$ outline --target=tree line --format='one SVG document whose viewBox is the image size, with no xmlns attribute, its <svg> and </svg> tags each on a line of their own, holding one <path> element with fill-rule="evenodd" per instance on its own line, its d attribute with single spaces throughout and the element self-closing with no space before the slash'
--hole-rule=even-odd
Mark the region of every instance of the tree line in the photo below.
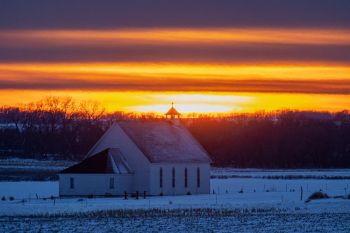
<svg viewBox="0 0 350 233">
<path fill-rule="evenodd" d="M 186 118 L 181 118 L 182 122 L 209 153 L 215 166 L 252 167 L 257 168 L 317 168 L 350 167 L 350 112 L 344 111 L 335 113 L 321 112 L 306 112 L 286 110 L 267 113 L 263 112 L 247 114 L 232 113 L 223 115 L 193 114 Z M 152 114 L 142 114 L 118 112 L 108 113 L 99 103 L 92 101 L 77 101 L 69 97 L 47 97 L 39 101 L 15 107 L 0 107 L 0 156 L 13 156 L 29 158 L 43 158 L 81 160 L 89 149 L 112 123 L 119 120 L 154 120 L 162 117 Z"/>
<path fill-rule="evenodd" d="M 12 155 L 30 157 L 46 157 L 63 158 L 78 159 L 86 152 L 86 148 L 90 146 L 103 132 L 104 126 L 101 121 L 101 117 L 105 115 L 105 111 L 97 102 L 89 101 L 78 102 L 69 97 L 59 98 L 61 97 L 47 97 L 39 101 L 15 107 L 9 107 L 3 106 L 0 110 L 0 120 L 2 124 L 0 138 L 0 153 L 5 156 Z"/>
<path fill-rule="evenodd" d="M 283 111 L 272 114 L 267 114 L 250 115 L 243 117 L 221 119 L 209 118 L 201 118 L 193 119 L 188 127 L 192 133 L 212 156 L 214 160 L 214 164 L 218 166 L 227 166 L 251 168 L 335 168 L 350 167 L 350 121 L 349 113 L 346 111 L 334 114 L 326 113 L 317 113 L 290 111 Z"/>
</svg>

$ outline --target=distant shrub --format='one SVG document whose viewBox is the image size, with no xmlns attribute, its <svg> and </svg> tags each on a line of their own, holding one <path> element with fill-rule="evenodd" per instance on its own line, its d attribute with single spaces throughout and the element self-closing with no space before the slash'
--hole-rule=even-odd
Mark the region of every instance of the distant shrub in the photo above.
<svg viewBox="0 0 350 233">
<path fill-rule="evenodd" d="M 12 197 L 11 195 L 9 198 L 10 201 L 13 201 L 14 199 L 13 195 Z"/>
<path fill-rule="evenodd" d="M 187 195 L 191 195 L 191 192 L 189 191 L 188 190 Z"/>
<path fill-rule="evenodd" d="M 163 192 L 162 192 L 158 195 L 163 196 Z"/>
<path fill-rule="evenodd" d="M 92 199 L 93 198 L 93 194 L 89 194 L 87 197 L 87 198 Z"/>
<path fill-rule="evenodd" d="M 312 200 L 322 199 L 326 199 L 329 198 L 328 194 L 324 193 L 320 191 L 319 192 L 315 192 L 309 196 L 309 197 L 306 201 L 306 202 L 310 202 Z"/>
<path fill-rule="evenodd" d="M 50 199 L 53 200 L 55 199 L 54 196 L 51 196 Z"/>
<path fill-rule="evenodd" d="M 350 193 L 348 196 L 347 194 L 347 199 L 350 199 Z"/>
<path fill-rule="evenodd" d="M 3 196 L 1 199 L 2 201 L 6 201 L 6 197 Z"/>
</svg>

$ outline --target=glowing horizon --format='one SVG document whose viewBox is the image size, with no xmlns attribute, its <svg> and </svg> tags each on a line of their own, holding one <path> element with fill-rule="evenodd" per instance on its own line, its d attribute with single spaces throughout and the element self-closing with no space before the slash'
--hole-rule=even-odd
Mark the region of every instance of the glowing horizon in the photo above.
<svg viewBox="0 0 350 233">
<path fill-rule="evenodd" d="M 47 96 L 52 96 L 71 97 L 76 101 L 95 100 L 101 103 L 104 108 L 105 106 L 107 112 L 121 111 L 128 112 L 134 112 L 164 114 L 170 107 L 171 102 L 175 102 L 175 106 L 183 115 L 194 113 L 251 113 L 263 111 L 270 112 L 270 111 L 287 110 L 316 111 L 324 111 L 335 112 L 345 110 L 349 110 L 347 95 L 300 94 L 278 93 L 221 93 L 211 92 L 199 94 L 195 93 L 164 92 L 160 93 L 152 92 L 120 92 L 100 91 L 96 92 L 76 91 L 54 91 L 9 90 L 0 92 L 0 98 L 4 99 L 9 96 L 16 96 L 20 97 L 25 96 L 19 101 L 16 99 L 7 103 L 6 106 L 20 106 L 24 104 L 38 101 Z"/>
</svg>

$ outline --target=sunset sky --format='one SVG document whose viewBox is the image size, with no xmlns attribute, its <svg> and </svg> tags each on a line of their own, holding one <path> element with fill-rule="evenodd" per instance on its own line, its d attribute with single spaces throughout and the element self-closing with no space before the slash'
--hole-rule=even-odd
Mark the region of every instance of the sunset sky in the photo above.
<svg viewBox="0 0 350 233">
<path fill-rule="evenodd" d="M 350 108 L 350 0 L 247 0 L 193 1 L 189 0 L 165 1 L 93 1 L 87 0 L 55 1 L 39 0 L 35 1 L 1 0 L 0 5 L 0 105 L 14 105 L 38 100 L 46 96 L 71 96 L 78 100 L 98 100 L 109 111 L 115 110 L 149 112 L 165 112 L 173 100 L 179 112 L 248 112 L 283 109 L 337 111 Z"/>
</svg>

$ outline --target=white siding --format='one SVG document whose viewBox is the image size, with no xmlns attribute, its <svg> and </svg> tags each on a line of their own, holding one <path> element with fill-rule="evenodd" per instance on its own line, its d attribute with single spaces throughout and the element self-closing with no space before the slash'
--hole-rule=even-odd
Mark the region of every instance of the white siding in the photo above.
<svg viewBox="0 0 350 233">
<path fill-rule="evenodd" d="M 122 195 L 126 192 L 132 192 L 132 187 L 133 175 L 127 174 L 59 174 L 59 192 L 60 196 L 84 196 L 91 195 L 98 196 L 111 195 L 115 196 L 118 195 Z M 110 187 L 110 178 L 114 178 L 114 187 L 112 190 Z M 74 180 L 74 187 L 73 190 L 70 186 L 70 180 L 72 177 Z"/>
<path fill-rule="evenodd" d="M 150 163 L 146 157 L 117 124 L 114 124 L 102 137 L 90 151 L 89 151 L 87 156 L 90 156 L 104 150 L 108 148 L 119 148 L 125 157 L 128 163 L 134 172 L 134 182 L 132 188 L 133 192 L 138 191 L 142 194 L 145 190 L 149 194 L 149 169 Z"/>
<path fill-rule="evenodd" d="M 150 195 L 160 195 L 161 192 L 164 195 L 186 195 L 187 193 L 196 194 L 210 194 L 210 165 L 202 163 L 200 164 L 151 164 L 150 183 Z M 163 170 L 163 188 L 160 187 L 160 168 L 164 169 Z M 200 187 L 197 187 L 197 168 L 201 169 L 200 170 Z M 172 169 L 175 168 L 175 189 L 172 185 Z M 185 187 L 185 168 L 187 168 L 188 174 L 188 188 Z"/>
</svg>

